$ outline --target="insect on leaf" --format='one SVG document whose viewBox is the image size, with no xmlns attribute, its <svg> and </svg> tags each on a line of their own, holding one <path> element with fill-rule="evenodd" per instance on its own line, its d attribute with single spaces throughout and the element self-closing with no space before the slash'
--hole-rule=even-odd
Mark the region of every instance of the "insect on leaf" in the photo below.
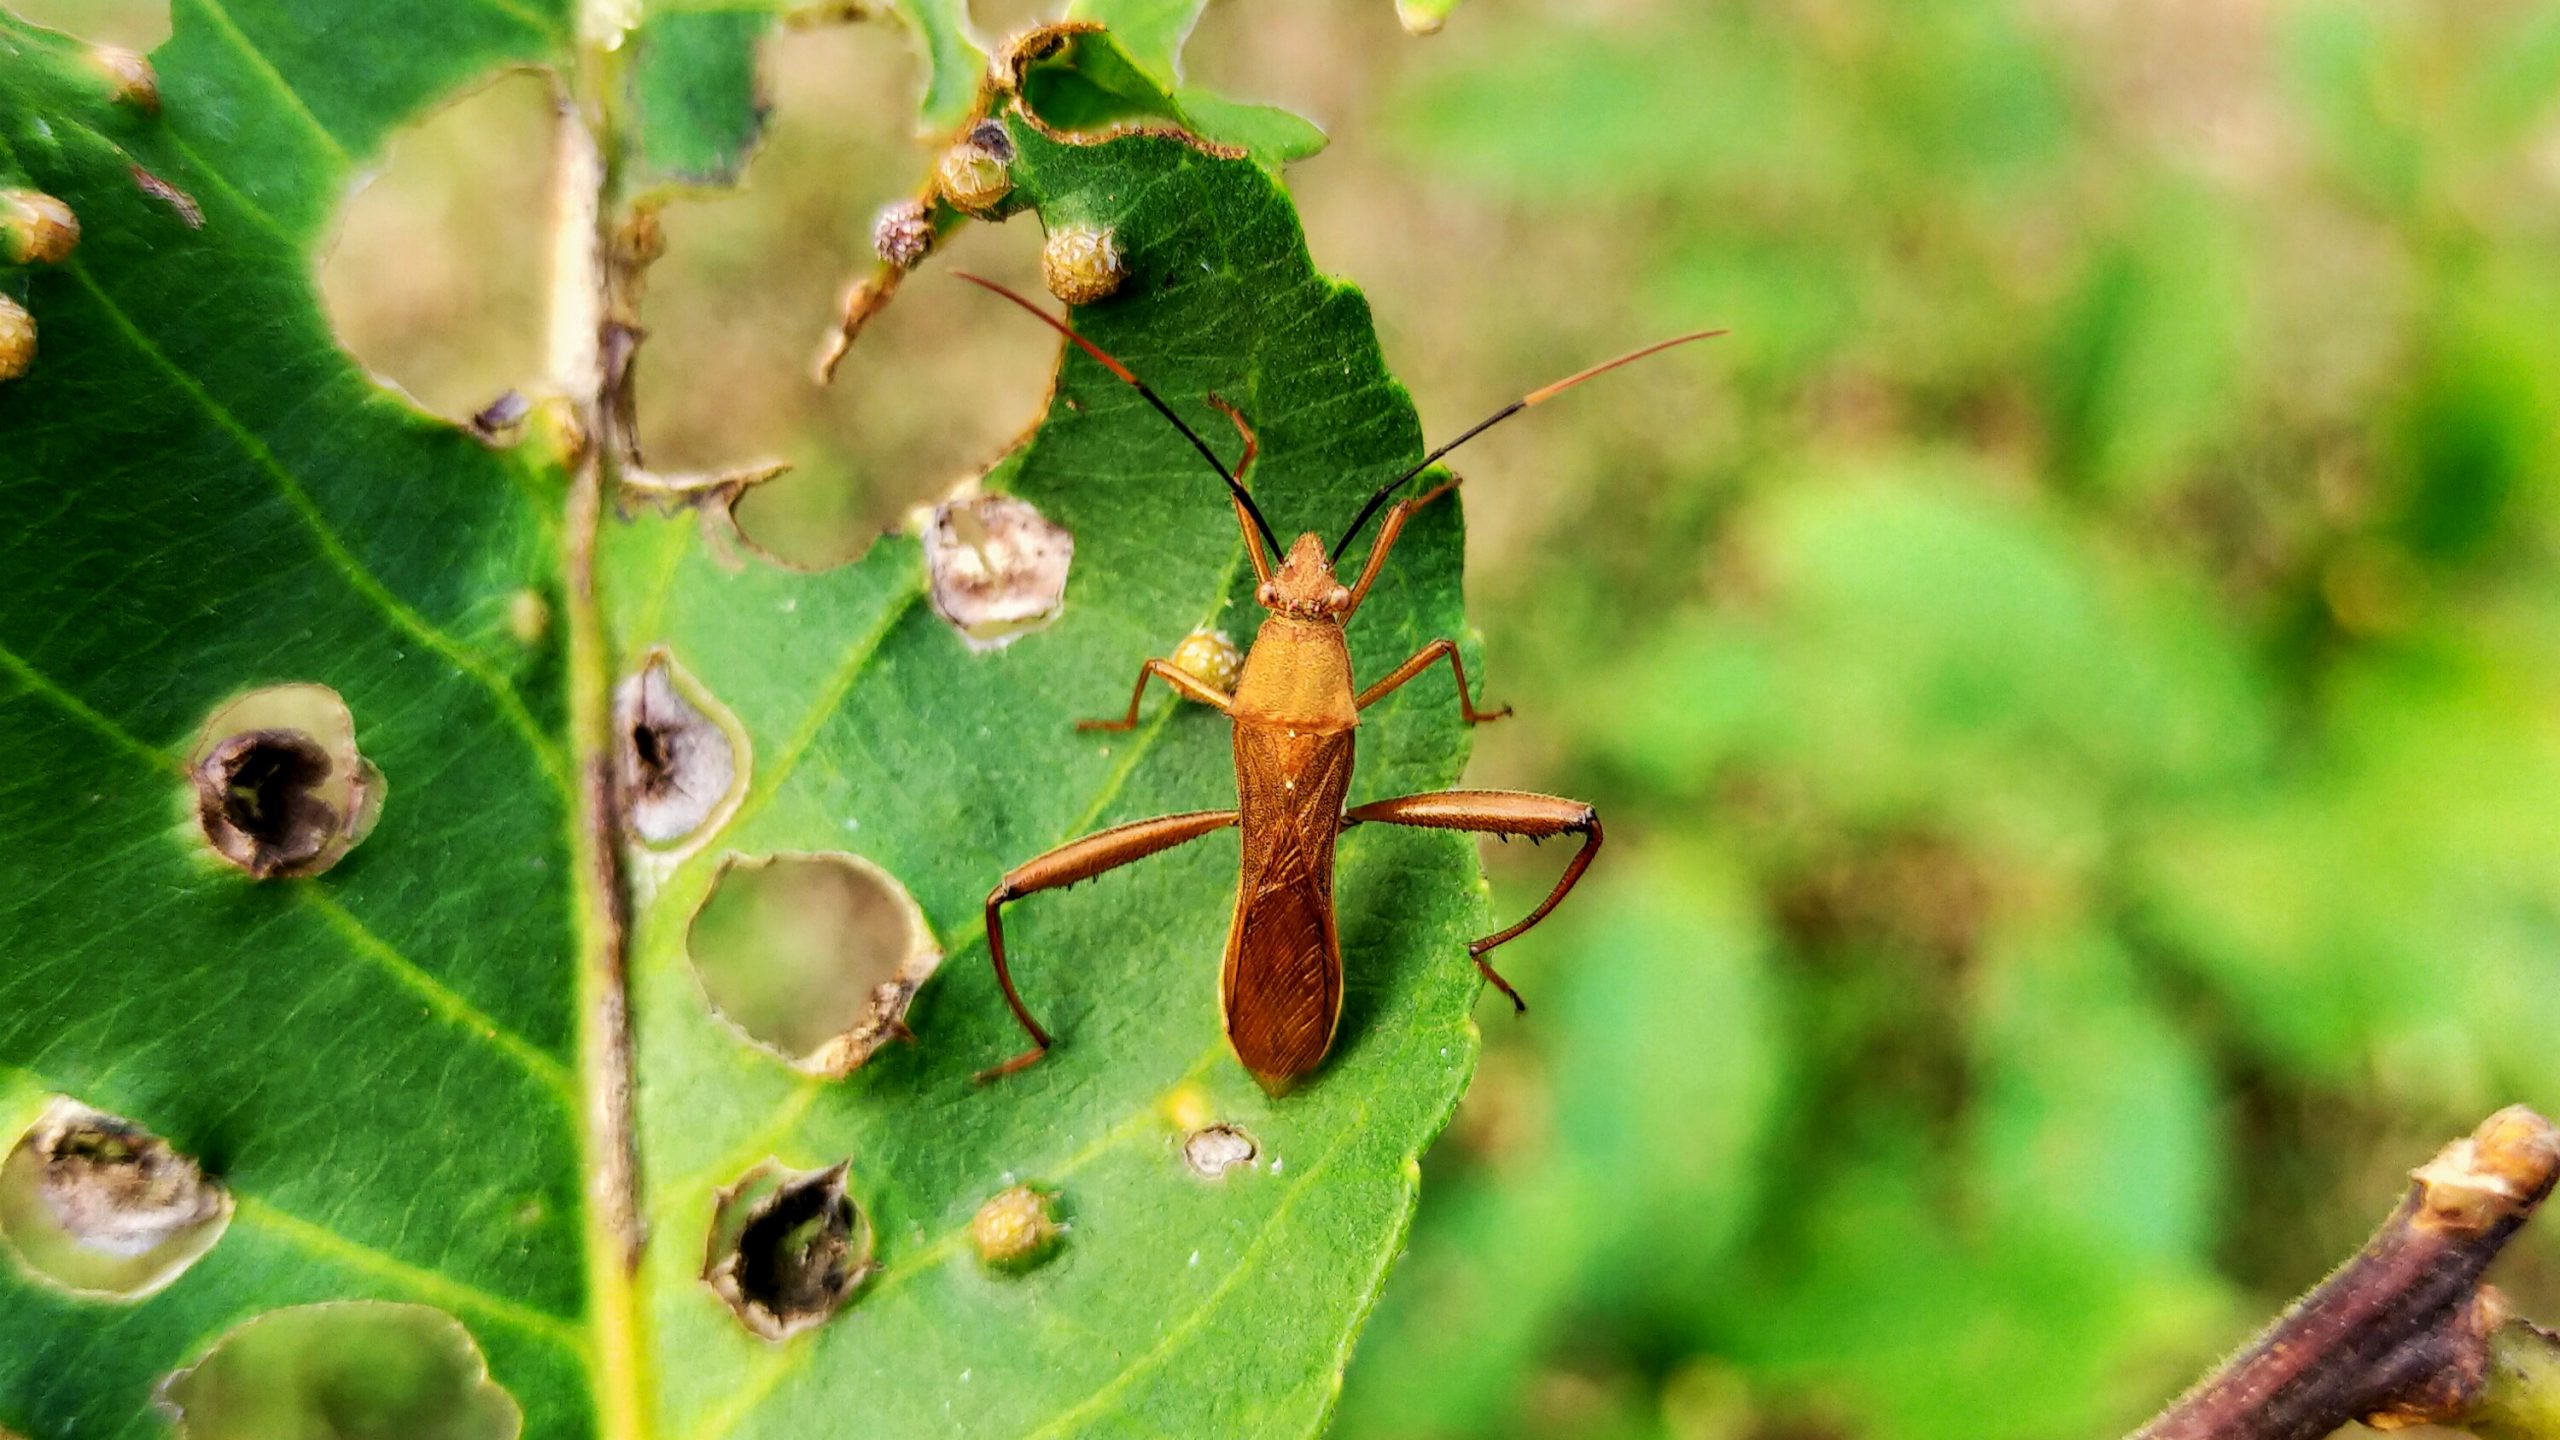
<svg viewBox="0 0 2560 1440">
<path fill-rule="evenodd" d="M 1250 629 L 1250 580 L 1216 480 L 1144 404 L 1080 355 L 1065 356 L 1042 425 L 983 482 L 1072 543 L 1060 612 L 1001 644 L 956 630 L 929 597 L 921 542 L 887 537 L 855 564 L 808 575 L 705 543 L 699 517 L 610 505 L 597 543 L 609 676 L 569 664 L 571 478 L 539 440 L 496 447 L 378 387 L 337 346 L 314 301 L 311 259 L 348 187 L 396 128 L 503 68 L 568 63 L 576 27 L 550 0 L 177 2 L 156 115 L 114 101 L 76 42 L 0 19 L 0 185 L 42 189 L 79 213 L 77 252 L 0 278 L 42 330 L 34 367 L 0 388 L 0 485 L 16 528 L 0 615 L 0 706 L 17 760 L 0 792 L 0 1151 L 0 1324 L 0 1427 L 33 1440 L 168 1435 L 158 1393 L 201 1435 L 278 1432 L 218 1407 L 221 1375 L 343 1373 L 348 1352 L 296 1360 L 313 1335 L 347 1334 L 455 1401 L 435 1423 L 542 1437 L 749 1437 L 935 1433 L 1108 1434 L 1134 1415 L 1179 1434 L 1310 1435 L 1413 1213 L 1417 1156 L 1444 1125 L 1476 1055 L 1465 940 L 1484 929 L 1472 850 L 1457 837 L 1366 827 L 1345 836 L 1338 886 L 1349 995 L 1336 1053 L 1296 1094 L 1272 1100 L 1226 1054 L 1215 979 L 1237 852 L 1228 834 L 1020 909 L 1018 973 L 1065 1043 L 1036 1069 L 983 1089 L 968 1077 L 1020 1044 L 986 969 L 978 905 L 1008 865 L 1118 819 L 1233 802 L 1225 724 L 1159 697 L 1133 735 L 1077 735 L 1072 721 L 1123 704 L 1137 665 L 1202 626 Z M 1318 274 L 1272 173 L 1162 135 L 1062 144 L 1015 120 L 1018 190 L 1044 221 L 1109 228 L 1128 275 L 1079 320 L 1217 438 L 1213 389 L 1260 426 L 1256 490 L 1277 525 L 1337 532 L 1368 490 L 1419 452 L 1420 428 L 1355 292 Z M 618 1286 L 619 1240 L 590 1198 L 616 1147 L 589 1132 L 611 1030 L 577 959 L 594 881 L 574 862 L 575 794 L 603 766 L 635 801 L 627 868 L 642 1259 L 635 1289 Z M 847 1075 L 853 1048 L 800 1068 L 744 1030 L 809 973 L 728 963 L 714 891 L 812 905 L 820 941 L 896 947 L 914 1003 Z M 190 1243 L 220 1233 L 148 1295 L 77 1295 L 28 1264 L 11 1185 L 100 1164 L 148 1165 Z M 705 69 L 648 74 L 642 35 L 640 184 L 730 175 L 752 130 L 744 44 L 698 52 Z M 1351 634 L 1363 677 L 1462 627 L 1458 507 L 1420 517 Z M 1355 800 L 1448 785 L 1466 751 L 1446 690 L 1417 684 L 1371 711 Z M 1027 1184 L 1063 1226 L 1038 1266 L 990 1271 L 969 1236 L 985 1202 Z M 705 1252 L 761 1235 L 792 1277 L 763 1340 L 722 1300 L 767 1273 Z M 622 755 L 582 752 L 571 703 L 620 710 Z M 984 322 L 1044 348 L 1056 340 L 990 299 Z M 239 832 L 218 857 L 204 814 Z"/>
</svg>

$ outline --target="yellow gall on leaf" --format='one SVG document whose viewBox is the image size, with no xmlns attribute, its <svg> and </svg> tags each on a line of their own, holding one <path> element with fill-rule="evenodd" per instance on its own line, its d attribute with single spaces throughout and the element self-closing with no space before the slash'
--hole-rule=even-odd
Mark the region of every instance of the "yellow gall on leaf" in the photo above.
<svg viewBox="0 0 2560 1440">
<path fill-rule="evenodd" d="M 902 270 L 911 269 L 930 253 L 936 237 L 930 213 L 924 204 L 911 200 L 893 203 L 882 210 L 875 223 L 873 238 L 875 251 L 883 261 Z"/>
<path fill-rule="evenodd" d="M 147 114 L 157 114 L 162 104 L 155 70 L 144 56 L 132 50 L 108 46 L 96 46 L 88 53 L 89 64 L 106 78 L 113 101 L 133 106 Z"/>
<path fill-rule="evenodd" d="M 532 589 L 519 589 L 510 596 L 507 609 L 507 620 L 510 633 L 517 642 L 528 647 L 540 644 L 549 633 L 551 618 L 550 606 L 542 594 Z"/>
<path fill-rule="evenodd" d="M 1242 654 L 1227 633 L 1219 630 L 1200 629 L 1191 633 L 1175 648 L 1170 659 L 1175 666 L 1199 680 L 1221 691 L 1232 691 L 1240 673 Z"/>
<path fill-rule="evenodd" d="M 36 354 L 37 331 L 33 316 L 13 299 L 0 294 L 0 382 L 12 380 L 26 373 Z"/>
<path fill-rule="evenodd" d="M 998 1269 L 1019 1269 L 1035 1265 L 1051 1254 L 1063 1229 L 1051 1214 L 1049 1198 L 1028 1185 L 1014 1185 L 986 1201 L 971 1220 L 971 1234 L 982 1263 Z"/>
<path fill-rule="evenodd" d="M 1016 154 L 1011 138 L 1000 123 L 983 119 L 939 157 L 934 176 L 938 193 L 955 208 L 979 218 L 990 218 L 1013 189 L 1009 166 Z"/>
<path fill-rule="evenodd" d="M 79 221 L 68 205 L 53 195 L 30 189 L 0 190 L 0 243 L 12 263 L 57 263 L 72 254 L 80 237 Z"/>
<path fill-rule="evenodd" d="M 1042 254 L 1043 277 L 1048 290 L 1060 300 L 1072 305 L 1092 304 L 1116 293 L 1125 278 L 1125 267 L 1112 230 L 1077 226 L 1060 227 L 1049 235 Z"/>
</svg>

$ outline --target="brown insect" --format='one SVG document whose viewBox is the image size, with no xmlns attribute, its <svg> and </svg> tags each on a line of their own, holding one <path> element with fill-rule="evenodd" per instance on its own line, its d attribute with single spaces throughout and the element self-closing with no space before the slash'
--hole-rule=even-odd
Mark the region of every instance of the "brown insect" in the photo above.
<svg viewBox="0 0 2560 1440">
<path fill-rule="evenodd" d="M 1674 346 L 1723 332 L 1701 331 L 1649 345 L 1533 391 L 1443 445 L 1375 492 L 1330 553 L 1315 533 L 1301 535 L 1274 570 L 1270 556 L 1283 548 L 1242 482 L 1258 448 L 1244 416 L 1213 395 L 1207 401 L 1237 425 L 1244 447 L 1232 470 L 1135 373 L 1064 324 L 1001 284 L 963 275 L 1040 318 L 1138 392 L 1186 437 L 1226 483 L 1258 580 L 1257 600 L 1269 613 L 1248 651 L 1233 695 L 1161 659 L 1145 661 L 1124 717 L 1079 722 L 1079 730 L 1134 729 L 1150 676 L 1231 717 L 1238 807 L 1167 816 L 1120 825 L 1067 843 L 1008 872 L 987 897 L 985 915 L 991 961 L 1011 1010 L 1034 1042 L 1032 1049 L 979 1075 L 984 1082 L 1039 1061 L 1054 1041 L 1023 1003 L 1010 977 L 1000 911 L 1006 901 L 1076 883 L 1232 825 L 1241 831 L 1241 869 L 1221 978 L 1223 1025 L 1237 1057 L 1274 1094 L 1318 1066 L 1331 1047 L 1342 1004 L 1342 967 L 1333 902 L 1334 844 L 1341 829 L 1372 822 L 1536 839 L 1571 834 L 1585 839 L 1551 892 L 1527 917 L 1468 946 L 1476 967 L 1522 1011 L 1526 1004 L 1484 956 L 1538 924 L 1570 892 L 1600 848 L 1603 829 L 1592 805 L 1526 792 L 1451 789 L 1342 807 L 1352 774 L 1358 714 L 1445 658 L 1454 674 L 1461 714 L 1470 725 L 1509 714 L 1475 707 L 1454 641 L 1437 638 L 1366 689 L 1356 688 L 1344 635 L 1412 513 L 1457 485 L 1454 479 L 1390 508 L 1356 581 L 1345 587 L 1335 573 L 1346 548 L 1396 491 L 1483 430 L 1599 374 Z"/>
</svg>

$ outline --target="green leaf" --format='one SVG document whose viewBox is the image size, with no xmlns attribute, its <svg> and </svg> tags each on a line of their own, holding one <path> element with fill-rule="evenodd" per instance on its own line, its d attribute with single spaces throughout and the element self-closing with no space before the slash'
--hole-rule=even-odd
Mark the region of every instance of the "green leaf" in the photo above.
<svg viewBox="0 0 2560 1440">
<path fill-rule="evenodd" d="M 788 1436 L 798 1415 L 862 1413 L 885 1434 L 937 1426 L 951 1404 L 993 1433 L 1081 1434 L 1136 1414 L 1178 1434 L 1307 1434 L 1329 1408 L 1348 1341 L 1400 1239 L 1412 1203 L 1415 1157 L 1444 1121 L 1475 1053 L 1463 943 L 1483 925 L 1470 849 L 1454 839 L 1366 826 L 1345 835 L 1338 892 L 1351 992 L 1337 1052 L 1312 1083 L 1276 1101 L 1255 1086 L 1219 1038 L 1216 966 L 1231 907 L 1237 841 L 1225 832 L 1073 890 L 1035 895 L 1007 909 L 1009 949 L 1028 1003 L 1063 1039 L 1041 1065 L 982 1089 L 969 1076 L 1025 1044 L 993 983 L 977 922 L 987 890 L 1006 869 L 1078 834 L 1148 815 L 1233 805 L 1228 727 L 1214 712 L 1158 694 L 1132 736 L 1076 734 L 1072 721 L 1122 706 L 1139 664 L 1203 625 L 1250 630 L 1252 577 L 1215 476 L 1145 402 L 1081 355 L 1070 355 L 1041 428 L 994 481 L 1074 534 L 1074 562 L 1060 619 L 1000 650 L 977 652 L 927 602 L 918 543 L 888 538 L 858 563 L 813 576 L 704 551 L 691 518 L 645 522 L 617 540 L 608 581 L 629 653 L 660 645 L 743 725 L 755 762 L 744 805 L 713 848 L 676 866 L 639 919 L 635 983 L 653 1229 L 697 1235 L 712 1191 L 769 1153 L 798 1168 L 845 1159 L 882 1235 L 884 1272 L 844 1320 L 782 1351 L 755 1343 L 687 1284 L 698 1258 L 682 1243 L 652 1249 L 653 1330 L 693 1364 L 663 1372 L 664 1415 L 678 1435 Z M 1018 124 L 1017 190 L 1042 211 L 1113 229 L 1132 277 L 1121 297 L 1078 312 L 1083 327 L 1229 451 L 1210 392 L 1239 404 L 1263 444 L 1252 485 L 1277 528 L 1339 532 L 1368 490 L 1417 452 L 1420 432 L 1404 392 L 1387 377 L 1360 298 L 1314 272 L 1287 201 L 1264 171 L 1158 137 L 1064 146 Z M 912 1017 L 923 1043 L 886 1049 L 844 1083 L 812 1081 L 744 1042 L 707 1010 L 684 954 L 687 923 L 728 852 L 855 851 L 903 882 L 950 953 Z M 1351 633 L 1356 673 L 1374 676 L 1437 635 L 1461 634 L 1456 513 L 1434 507 L 1412 525 Z M 1455 779 L 1463 749 L 1445 689 L 1419 683 L 1366 716 L 1355 800 L 1433 788 Z M 964 1240 L 975 1207 L 1016 1178 L 1058 1191 L 1072 1222 L 1058 1257 L 1023 1280 L 983 1274 Z M 1261 1141 L 1262 1166 L 1208 1185 L 1176 1157 L 1184 1107 L 1241 1125 Z M 990 297 L 984 316 L 1033 347 L 1054 340 Z"/>
<path fill-rule="evenodd" d="M 629 104 L 639 185 L 720 187 L 736 184 L 761 140 L 770 111 L 759 73 L 759 49 L 776 25 L 769 5 L 715 10 L 682 10 L 650 15 L 629 39 Z"/>
<path fill-rule="evenodd" d="M 1131 60 L 1168 90 L 1180 83 L 1180 52 L 1205 8 L 1208 0 L 1071 0 L 1065 11 L 1066 19 L 1088 19 L 1104 24 Z"/>
<path fill-rule="evenodd" d="M 581 534 L 560 463 L 538 444 L 496 450 L 375 387 L 340 351 L 316 309 L 310 255 L 337 199 L 393 128 L 497 67 L 562 61 L 568 17 L 524 0 L 426 0 L 343 12 L 324 0 L 179 0 L 157 117 L 113 106 L 68 41 L 0 21 L 0 179 L 61 195 L 85 222 L 77 254 L 21 276 L 43 343 L 33 372 L 0 390 L 0 479 L 20 528 L 0 617 L 0 699 L 23 763 L 0 789 L 0 906 L 14 948 L 0 975 L 0 1117 L 13 1137 L 59 1092 L 150 1128 L 228 1187 L 238 1210 L 218 1243 L 164 1291 L 130 1304 L 72 1297 L 0 1262 L 0 1425 L 36 1440 L 165 1434 L 151 1390 L 256 1315 L 353 1298 L 427 1307 L 456 1319 L 536 1436 L 628 1435 L 616 1406 L 640 1395 L 658 1434 L 704 1440 L 947 1427 L 1066 1435 L 1145 1423 L 1180 1434 L 1305 1435 L 1318 1428 L 1414 1207 L 1418 1155 L 1445 1123 L 1476 1055 L 1464 941 L 1488 928 L 1473 851 L 1461 837 L 1367 826 L 1344 837 L 1336 894 L 1349 973 L 1343 1027 L 1325 1068 L 1284 1099 L 1264 1095 L 1226 1051 L 1215 996 L 1237 844 L 1228 833 L 1011 912 L 1015 972 L 1062 1044 L 1042 1066 L 983 1089 L 969 1075 L 1020 1047 L 977 936 L 981 900 L 1004 869 L 1082 831 L 1152 812 L 1233 804 L 1232 758 L 1219 716 L 1158 698 L 1133 736 L 1077 735 L 1071 721 L 1119 703 L 1138 665 L 1204 622 L 1249 629 L 1252 583 L 1215 478 L 1136 396 L 1071 355 L 1038 433 L 989 478 L 1075 535 L 1063 616 L 1001 650 L 972 649 L 922 599 L 918 543 L 891 537 L 858 563 L 811 576 L 703 545 L 693 516 L 609 522 L 600 582 L 623 674 L 659 645 L 682 667 L 679 694 L 735 721 L 747 743 L 742 801 L 694 854 L 634 854 L 631 973 L 646 1249 L 634 1302 L 620 1291 L 617 1240 L 590 1199 L 607 1028 L 576 963 L 593 884 L 576 860 L 574 707 L 598 709 L 594 657 L 569 665 L 562 638 L 586 613 L 565 561 Z M 1280 527 L 1339 531 L 1368 490 L 1420 451 L 1420 428 L 1355 292 L 1319 276 L 1271 173 L 1164 137 L 1064 146 L 1019 126 L 1018 192 L 1043 215 L 1112 228 L 1129 280 L 1079 320 L 1228 447 L 1205 393 L 1234 399 L 1260 428 L 1255 491 Z M 730 853 L 855 852 L 904 885 L 948 957 L 907 1018 L 918 1035 L 839 1082 L 807 1078 L 715 1016 L 685 957 L 689 921 Z M 325 875 L 253 881 L 213 859 L 196 833 L 188 775 L 206 719 L 243 690 L 297 681 L 333 688 L 388 789 L 376 826 Z M 845 1162 L 880 1265 L 835 1318 L 780 1345 L 751 1338 L 700 1277 L 716 1194 L 769 1157 L 796 1171 Z M 1444 502 L 1414 522 L 1350 636 L 1364 678 L 1463 626 L 1459 509 Z M 1447 786 L 1467 749 L 1445 690 L 1425 681 L 1370 711 L 1354 800 Z M 966 1239 L 977 1206 L 1017 1181 L 1051 1195 L 1068 1228 L 1054 1257 L 1017 1275 L 981 1269 Z M 1259 1159 L 1213 1183 L 1185 1167 L 1179 1142 L 1206 1117 L 1250 1130 Z M 134 179 L 137 164 L 201 206 L 202 229 Z M 990 298 L 985 323 L 1054 342 Z M 696 91 L 642 84 L 683 116 Z"/>
<path fill-rule="evenodd" d="M 832 0 L 637 0 L 646 11 L 629 38 L 632 111 L 643 182 L 732 186 L 761 137 L 767 109 L 757 69 L 757 48 L 784 20 L 823 19 Z M 948 133 L 973 110 L 990 61 L 973 37 L 965 0 L 892 0 L 891 10 L 909 33 L 923 71 L 918 98 L 918 129 L 929 136 Z"/>
<path fill-rule="evenodd" d="M 333 207 L 394 126 L 499 67 L 547 61 L 568 22 L 539 0 L 345 9 L 328 0 L 232 5 L 180 0 L 157 62 L 164 107 L 157 119 L 113 104 L 74 44 L 0 17 L 0 173 L 65 199 L 84 224 L 77 252 L 23 276 L 42 349 L 30 374 L 0 388 L 0 491 L 12 511 L 12 582 L 0 608 L 0 705 L 24 765 L 0 791 L 0 879 L 12 955 L 0 969 L 0 1084 L 20 1099 L 58 1091 L 145 1125 L 214 1170 L 239 1204 L 225 1237 L 172 1286 L 137 1304 L 72 1299 L 0 1261 L 0 1425 L 37 1439 L 167 1434 L 147 1409 L 152 1387 L 241 1320 L 278 1307 L 360 1297 L 431 1304 L 466 1324 L 496 1377 L 549 1435 L 589 1431 L 576 1044 L 558 657 L 511 634 L 510 605 L 555 594 L 553 484 L 373 385 L 339 349 L 314 303 L 311 253 Z M 193 832 L 183 765 L 207 716 L 238 691 L 290 681 L 332 686 L 354 714 L 357 745 L 390 781 L 380 825 L 324 878 L 253 883 L 211 859 Z M 135 165 L 191 196 L 203 227 L 136 185 Z"/>
<path fill-rule="evenodd" d="M 913 32 L 926 66 L 926 81 L 919 104 L 921 127 L 929 132 L 945 132 L 960 123 L 974 105 L 989 62 L 971 36 L 966 0 L 894 0 L 896 12 Z"/>
</svg>

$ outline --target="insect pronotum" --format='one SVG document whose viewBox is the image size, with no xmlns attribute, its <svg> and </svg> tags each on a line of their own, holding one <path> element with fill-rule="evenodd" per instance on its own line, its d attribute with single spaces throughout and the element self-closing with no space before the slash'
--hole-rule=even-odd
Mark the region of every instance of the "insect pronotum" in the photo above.
<svg viewBox="0 0 2560 1440">
<path fill-rule="evenodd" d="M 1379 533 L 1354 583 L 1342 585 L 1335 569 L 1355 537 L 1400 488 L 1481 432 L 1590 378 L 1666 349 L 1724 332 L 1698 331 L 1649 345 L 1532 391 L 1436 449 L 1377 489 L 1330 552 L 1316 533 L 1300 535 L 1274 570 L 1271 555 L 1283 548 L 1243 483 L 1258 446 L 1245 416 L 1213 395 L 1207 401 L 1234 422 L 1244 444 L 1233 470 L 1136 374 L 1059 320 L 995 281 L 963 275 L 1039 318 L 1136 390 L 1198 450 L 1227 486 L 1259 584 L 1255 598 L 1269 612 L 1247 652 L 1235 691 L 1230 695 L 1161 658 L 1145 661 L 1123 717 L 1079 722 L 1080 730 L 1133 729 L 1150 676 L 1231 717 L 1237 785 L 1237 808 L 1166 816 L 1124 824 L 1069 842 L 1009 871 L 986 898 L 985 919 L 991 962 L 1007 1001 L 1033 1047 L 978 1076 L 989 1081 L 1039 1061 L 1054 1041 L 1026 1007 L 1011 978 L 1000 911 L 1007 901 L 1088 879 L 1232 825 L 1241 831 L 1241 869 L 1219 991 L 1226 1035 L 1239 1060 L 1267 1090 L 1278 1093 L 1315 1068 L 1330 1050 L 1343 1002 L 1342 967 L 1333 903 L 1334 846 L 1340 830 L 1363 821 L 1529 838 L 1579 834 L 1584 841 L 1547 897 L 1521 921 L 1471 943 L 1468 953 L 1485 978 L 1525 1011 L 1525 1002 L 1484 957 L 1548 916 L 1588 868 L 1604 837 L 1597 812 L 1585 802 L 1526 792 L 1450 789 L 1345 807 L 1360 713 L 1445 658 L 1454 674 L 1461 716 L 1471 725 L 1509 714 L 1474 705 L 1454 640 L 1437 638 L 1367 688 L 1356 687 L 1344 635 L 1412 513 L 1456 485 L 1455 479 L 1387 508 Z"/>
</svg>

